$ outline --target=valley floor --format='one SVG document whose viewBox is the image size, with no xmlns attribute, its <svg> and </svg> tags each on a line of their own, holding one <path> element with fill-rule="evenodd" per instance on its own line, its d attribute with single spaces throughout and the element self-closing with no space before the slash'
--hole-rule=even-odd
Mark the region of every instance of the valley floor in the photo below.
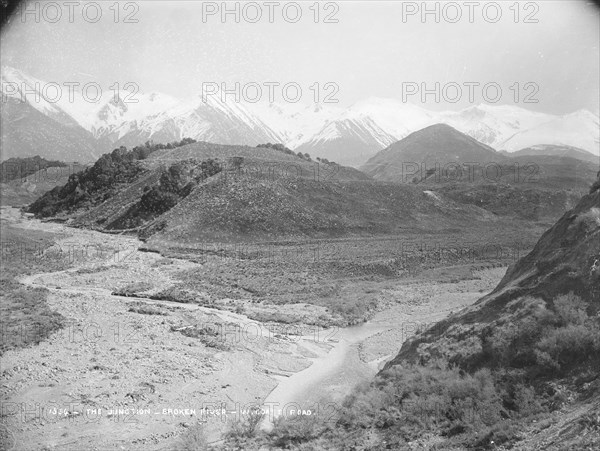
<svg viewBox="0 0 600 451">
<path fill-rule="evenodd" d="M 335 414 L 336 406 L 356 383 L 370 380 L 387 359 L 397 353 L 404 339 L 480 298 L 494 287 L 505 272 L 505 267 L 475 268 L 468 276 L 449 281 L 393 279 L 371 281 L 367 289 L 384 301 L 368 322 L 340 329 L 324 306 L 290 302 L 274 306 L 252 298 L 211 300 L 202 304 L 174 302 L 155 295 L 181 283 L 181 274 L 201 274 L 204 264 L 137 250 L 142 243 L 131 237 L 106 234 L 23 218 L 15 209 L 3 211 L 3 226 L 47 231 L 62 234 L 56 245 L 63 249 L 88 249 L 83 253 L 74 252 L 68 269 L 22 276 L 18 281 L 29 287 L 48 288 L 48 306 L 66 318 L 66 326 L 36 346 L 10 350 L 1 357 L 2 378 L 3 420 L 16 450 L 43 449 L 79 450 L 142 449 L 174 449 L 180 434 L 198 422 L 204 423 L 209 441 L 217 442 L 232 420 L 252 406 L 319 405 L 323 415 Z M 116 296 L 115 291 L 125 295 L 133 283 L 145 287 L 144 295 Z M 35 333 L 8 323 L 3 334 Z M 286 325 L 272 318 L 300 321 Z M 117 248 L 119 253 L 97 251 Z"/>
</svg>

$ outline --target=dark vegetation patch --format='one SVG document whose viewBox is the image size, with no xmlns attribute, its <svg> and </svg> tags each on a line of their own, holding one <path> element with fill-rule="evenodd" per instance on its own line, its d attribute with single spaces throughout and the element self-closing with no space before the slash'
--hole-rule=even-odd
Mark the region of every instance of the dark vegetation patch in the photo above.
<svg viewBox="0 0 600 451">
<path fill-rule="evenodd" d="M 166 301 L 180 303 L 199 303 L 198 294 L 191 290 L 177 286 L 173 286 L 165 289 L 155 294 L 148 296 L 149 299 Z"/>
<path fill-rule="evenodd" d="M 511 375 L 515 372 L 531 380 L 542 380 L 569 376 L 575 368 L 580 377 L 583 373 L 596 374 L 600 368 L 600 319 L 599 315 L 589 316 L 587 303 L 572 293 L 555 297 L 551 305 L 547 306 L 544 301 L 532 299 L 519 313 L 520 318 L 507 321 L 499 320 L 492 323 L 482 331 L 480 337 L 482 344 L 482 353 L 474 358 L 475 364 L 488 366 L 495 369 L 507 369 L 507 375 Z"/>
<path fill-rule="evenodd" d="M 65 163 L 60 161 L 48 160 L 39 156 L 33 156 L 35 157 L 20 158 L 16 157 L 10 158 L 0 163 L 0 183 L 4 183 L 23 178 L 36 173 L 36 172 L 53 167 L 64 167 L 69 166 Z"/>
<path fill-rule="evenodd" d="M 229 344 L 226 340 L 226 336 L 222 331 L 223 323 L 215 323 L 210 325 L 205 324 L 199 325 L 171 326 L 171 332 L 178 332 L 187 337 L 197 339 L 206 346 L 222 351 L 229 351 L 231 348 Z"/>
<path fill-rule="evenodd" d="M 140 314 L 151 315 L 168 316 L 168 313 L 160 309 L 159 307 L 146 304 L 142 302 L 135 302 L 128 304 L 129 306 L 128 311 L 131 312 Z"/>
<path fill-rule="evenodd" d="M 278 143 L 273 144 L 271 143 L 265 143 L 267 144 L 262 144 L 255 146 L 257 147 L 268 148 L 273 149 L 292 156 L 296 156 L 304 160 L 311 162 L 313 161 L 310 155 L 307 153 L 298 152 L 296 153 L 282 144 Z M 329 160 L 325 158 L 316 157 L 316 161 L 325 164 L 331 164 L 335 165 L 336 163 Z"/>
<path fill-rule="evenodd" d="M 127 285 L 111 293 L 112 295 L 130 297 L 144 297 L 142 293 L 151 289 L 152 289 L 152 284 L 145 282 L 134 282 Z"/>
<path fill-rule="evenodd" d="M 222 171 L 223 167 L 218 161 L 211 159 L 200 162 L 190 159 L 173 164 L 167 168 L 162 168 L 158 183 L 153 186 L 148 185 L 143 188 L 143 193 L 140 200 L 130 207 L 127 213 L 108 225 L 107 229 L 129 229 L 138 227 L 170 210 L 183 199 L 200 183 Z"/>
<path fill-rule="evenodd" d="M 101 156 L 93 166 L 79 173 L 71 175 L 64 186 L 56 187 L 30 205 L 28 211 L 39 217 L 47 217 L 71 213 L 92 208 L 112 197 L 121 189 L 136 180 L 139 176 L 148 171 L 138 162 L 145 159 L 156 150 L 170 149 L 196 142 L 188 137 L 180 142 L 166 144 L 155 144 L 148 142 L 143 146 L 138 146 L 128 151 L 125 147 L 121 147 Z"/>
</svg>

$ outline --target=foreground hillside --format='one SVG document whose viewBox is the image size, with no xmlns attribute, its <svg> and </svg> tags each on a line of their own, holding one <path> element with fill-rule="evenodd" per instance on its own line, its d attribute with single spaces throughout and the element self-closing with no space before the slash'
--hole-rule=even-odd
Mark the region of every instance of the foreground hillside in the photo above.
<svg viewBox="0 0 600 451">
<path fill-rule="evenodd" d="M 582 300 L 582 304 L 571 307 L 581 308 L 591 317 L 595 317 L 600 309 L 600 191 L 596 185 L 594 191 L 582 198 L 575 208 L 565 213 L 555 225 L 544 233 L 532 251 L 510 268 L 498 286 L 490 295 L 483 298 L 469 311 L 436 326 L 435 334 L 425 334 L 402 349 L 395 362 L 420 358 L 426 354 L 431 357 L 443 353 L 442 348 L 451 344 L 455 340 L 461 340 L 459 330 L 467 328 L 469 332 L 468 340 L 475 338 L 475 332 L 485 329 L 487 334 L 494 329 L 492 322 L 497 321 L 499 326 L 506 323 L 507 318 L 518 312 L 524 314 L 528 310 L 557 308 L 552 301 L 558 296 L 572 292 Z M 467 354 L 456 355 L 454 360 L 471 367 L 482 366 L 485 341 L 474 347 L 472 341 Z M 431 341 L 431 346 L 422 345 Z M 418 350 L 423 349 L 425 354 Z"/>
<path fill-rule="evenodd" d="M 417 363 L 413 370 L 422 376 L 428 372 L 435 377 L 442 376 L 446 370 L 438 365 L 439 359 L 447 359 L 473 375 L 472 383 L 487 384 L 488 394 L 472 395 L 480 406 L 500 415 L 497 419 L 481 417 L 480 421 L 490 426 L 478 442 L 477 449 L 493 449 L 501 441 L 517 449 L 596 449 L 600 444 L 600 382 L 597 377 L 600 366 L 600 324 L 598 320 L 600 292 L 600 174 L 590 193 L 543 235 L 530 253 L 510 268 L 496 289 L 473 305 L 443 321 L 403 345 L 397 357 L 386 365 L 382 380 L 395 385 L 401 382 L 401 369 Z M 470 376 L 457 376 L 456 384 L 467 384 Z M 495 395 L 504 401 L 495 408 Z M 536 427 L 534 419 L 543 424 Z M 462 430 L 474 429 L 472 424 Z M 436 385 L 428 383 L 430 390 Z"/>
</svg>

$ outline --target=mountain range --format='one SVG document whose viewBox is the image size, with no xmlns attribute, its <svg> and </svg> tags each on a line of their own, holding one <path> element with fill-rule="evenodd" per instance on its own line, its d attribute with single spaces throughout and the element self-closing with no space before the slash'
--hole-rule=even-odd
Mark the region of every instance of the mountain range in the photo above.
<svg viewBox="0 0 600 451">
<path fill-rule="evenodd" d="M 384 148 L 418 130 L 437 123 L 444 123 L 495 149 L 511 152 L 537 145 L 555 145 L 576 147 L 596 155 L 600 154 L 599 117 L 586 110 L 581 110 L 562 116 L 536 112 L 515 106 L 476 105 L 459 111 L 435 112 L 393 99 L 369 98 L 344 109 L 334 104 L 248 103 L 223 102 L 218 95 L 181 100 L 162 93 L 133 93 L 127 90 L 104 92 L 96 103 L 88 102 L 78 90 L 69 98 L 67 87 L 62 85 L 62 96 L 55 101 L 51 96 L 52 88 L 43 89 L 47 84 L 16 69 L 4 66 L 0 73 L 2 92 L 1 118 L 2 126 L 2 159 L 37 155 L 67 161 L 91 162 L 110 149 L 122 146 L 131 147 L 147 140 L 166 143 L 186 137 L 223 144 L 255 145 L 270 142 L 279 142 L 296 151 L 357 167 Z"/>
</svg>

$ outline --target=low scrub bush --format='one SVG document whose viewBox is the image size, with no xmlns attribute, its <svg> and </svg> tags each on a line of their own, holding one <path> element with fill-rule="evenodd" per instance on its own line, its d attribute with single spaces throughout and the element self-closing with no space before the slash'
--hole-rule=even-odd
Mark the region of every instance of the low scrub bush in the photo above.
<svg viewBox="0 0 600 451">
<path fill-rule="evenodd" d="M 189 337 L 199 339 L 205 346 L 217 349 L 223 351 L 228 351 L 231 349 L 229 345 L 225 340 L 226 336 L 222 333 L 221 324 L 213 324 L 212 327 L 207 325 L 197 326 L 199 325 L 194 325 L 179 327 L 172 327 L 171 331 L 179 332 L 183 335 Z"/>
<path fill-rule="evenodd" d="M 228 428 L 225 434 L 225 442 L 227 445 L 227 449 L 255 449 L 250 445 L 259 434 L 259 427 L 264 418 L 264 414 L 261 409 L 256 409 L 245 414 L 240 418 L 238 418 L 229 423 Z"/>
<path fill-rule="evenodd" d="M 446 363 L 441 362 L 428 366 L 395 366 L 376 379 L 374 384 L 360 388 L 347 399 L 340 421 L 347 427 L 376 428 L 392 431 L 407 440 L 414 440 L 425 430 L 431 430 L 441 435 L 451 436 L 480 429 L 493 424 L 499 420 L 503 410 L 501 397 L 496 387 L 490 371 L 486 369 L 481 370 L 472 375 L 464 372 L 457 367 L 449 367 Z"/>
<path fill-rule="evenodd" d="M 597 317 L 589 317 L 586 311 L 586 305 L 584 301 L 572 293 L 555 297 L 550 310 L 542 300 L 532 300 L 521 319 L 489 328 L 482 336 L 483 353 L 482 358 L 483 363 L 494 368 L 515 368 L 525 370 L 530 379 L 543 375 L 547 378 L 564 375 L 588 364 L 597 365 L 600 355 L 600 324 Z"/>
<path fill-rule="evenodd" d="M 134 297 L 138 296 L 143 292 L 151 289 L 152 285 L 146 282 L 135 282 L 127 285 L 122 288 L 115 291 L 111 293 L 112 295 L 130 297 Z"/>
<path fill-rule="evenodd" d="M 178 443 L 174 446 L 176 451 L 204 451 L 209 449 L 208 442 L 204 431 L 204 427 L 200 424 L 196 424 L 186 430 L 181 436 Z"/>
<path fill-rule="evenodd" d="M 318 438 L 328 429 L 327 425 L 320 422 L 317 416 L 305 415 L 298 416 L 281 416 L 276 419 L 272 430 L 269 434 L 269 439 L 272 443 L 281 448 L 288 449 L 293 446 L 296 446 L 304 442 L 309 442 Z"/>
</svg>

